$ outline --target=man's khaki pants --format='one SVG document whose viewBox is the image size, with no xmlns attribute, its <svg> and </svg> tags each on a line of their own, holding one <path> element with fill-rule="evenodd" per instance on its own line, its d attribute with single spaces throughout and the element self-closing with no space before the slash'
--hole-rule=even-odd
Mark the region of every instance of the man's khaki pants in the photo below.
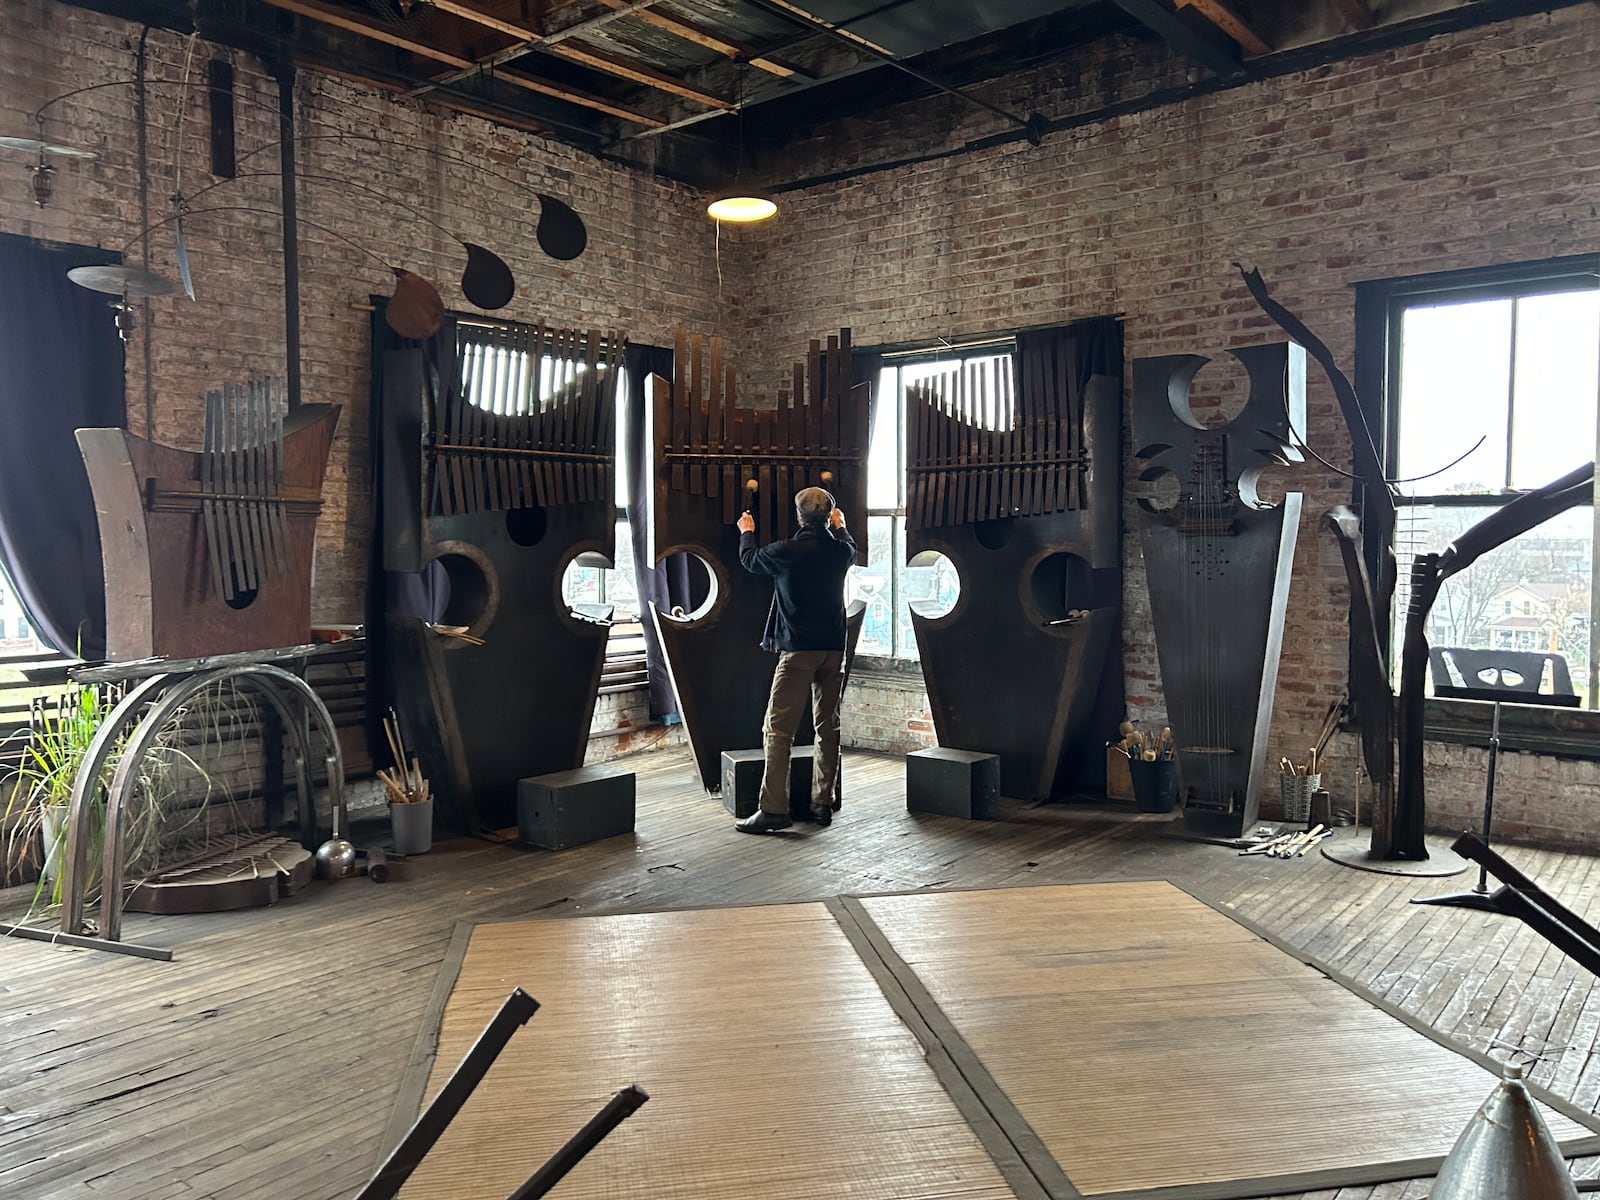
<svg viewBox="0 0 1600 1200">
<path fill-rule="evenodd" d="M 759 804 L 763 811 L 786 816 L 790 813 L 789 766 L 792 746 L 808 696 L 812 700 L 815 740 L 811 803 L 814 808 L 831 807 L 838 773 L 840 734 L 839 710 L 843 685 L 843 651 L 781 651 L 773 679 L 764 725 L 765 762 Z"/>
</svg>

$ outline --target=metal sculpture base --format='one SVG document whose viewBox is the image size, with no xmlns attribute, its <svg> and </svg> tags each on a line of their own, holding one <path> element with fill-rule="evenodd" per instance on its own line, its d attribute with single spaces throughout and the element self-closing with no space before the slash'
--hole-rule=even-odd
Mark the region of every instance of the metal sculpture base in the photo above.
<svg viewBox="0 0 1600 1200">
<path fill-rule="evenodd" d="M 1384 858 L 1374 854 L 1370 846 L 1351 843 L 1324 844 L 1321 851 L 1324 857 L 1340 865 L 1383 874 L 1416 877 L 1445 877 L 1463 873 L 1467 868 L 1467 862 L 1451 851 L 1434 851 L 1429 858 L 1414 860 Z"/>
</svg>

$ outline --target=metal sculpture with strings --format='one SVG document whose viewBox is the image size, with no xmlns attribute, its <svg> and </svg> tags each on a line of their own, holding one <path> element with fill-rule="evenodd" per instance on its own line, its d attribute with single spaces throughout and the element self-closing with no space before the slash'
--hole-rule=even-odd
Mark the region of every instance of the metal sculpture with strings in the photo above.
<svg viewBox="0 0 1600 1200">
<path fill-rule="evenodd" d="M 449 593 L 434 622 L 391 606 L 388 618 L 400 713 L 447 818 L 479 835 L 515 826 L 518 780 L 582 766 L 609 635 L 609 620 L 579 617 L 561 599 L 562 572 L 578 554 L 615 554 L 614 462 L 615 404 L 624 339 L 621 333 L 451 319 L 434 342 L 435 359 L 419 347 L 384 354 L 379 488 L 383 507 L 382 563 L 388 572 L 432 572 Z"/>
<path fill-rule="evenodd" d="M 1289 438 L 1304 422 L 1305 355 L 1297 343 L 1277 343 L 1230 351 L 1248 373 L 1249 395 L 1239 415 L 1220 427 L 1208 428 L 1190 406 L 1190 384 L 1209 359 L 1191 354 L 1139 359 L 1134 362 L 1133 441 L 1146 465 L 1139 480 L 1152 487 L 1165 476 L 1177 477 L 1178 501 L 1168 509 L 1149 496 L 1140 497 L 1142 537 L 1162 683 L 1175 743 L 1185 829 L 1201 836 L 1238 838 L 1255 823 L 1266 777 L 1267 739 L 1277 680 L 1301 495 L 1290 491 L 1274 506 L 1257 494 L 1258 478 L 1267 467 L 1301 461 Z"/>
<path fill-rule="evenodd" d="M 721 753 L 761 746 L 763 716 L 776 659 L 759 646 L 773 591 L 770 579 L 749 574 L 740 567 L 735 522 L 746 509 L 752 513 L 761 544 L 794 534 L 794 494 L 809 486 L 825 487 L 848 516 L 861 564 L 867 553 L 865 461 L 870 383 L 851 384 L 850 330 L 810 343 L 805 361 L 793 364 L 789 388 L 779 391 L 774 409 L 753 409 L 738 404 L 736 371 L 719 337 L 690 336 L 681 327 L 674 335 L 674 379 L 650 377 L 656 480 L 649 549 L 653 564 L 678 551 L 698 556 L 712 574 L 712 594 L 700 611 L 685 615 L 649 610 L 666 657 L 701 781 L 708 792 L 721 790 Z M 848 613 L 847 673 L 865 609 L 856 603 Z M 809 742 L 812 725 L 803 718 L 797 743 Z"/>
<path fill-rule="evenodd" d="M 1041 800 L 1069 794 L 1101 749 L 1091 730 L 1098 687 L 1120 627 L 1121 386 L 1119 380 L 1097 375 L 1081 386 L 1070 354 L 1053 370 L 1014 379 L 1011 358 L 997 358 L 937 374 L 907 388 L 907 559 L 937 551 L 953 561 L 961 580 L 961 595 L 950 613 L 930 616 L 913 603 L 912 616 L 923 674 L 940 745 L 998 754 L 1004 795 Z M 992 687 L 997 676 L 1005 679 L 1006 702 L 997 704 Z"/>
<path fill-rule="evenodd" d="M 322 484 L 339 409 L 333 405 L 305 405 L 286 411 L 281 379 L 266 379 L 226 385 L 206 396 L 203 450 L 196 452 L 165 446 L 119 429 L 83 429 L 76 433 L 96 503 L 106 584 L 108 658 L 122 660 L 162 655 L 182 658 L 305 644 L 311 639 L 310 580 Z"/>
</svg>

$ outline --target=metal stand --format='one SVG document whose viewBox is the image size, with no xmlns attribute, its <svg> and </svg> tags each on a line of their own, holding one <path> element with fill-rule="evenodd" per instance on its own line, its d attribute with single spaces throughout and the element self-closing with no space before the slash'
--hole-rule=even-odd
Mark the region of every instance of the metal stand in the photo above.
<svg viewBox="0 0 1600 1200">
<path fill-rule="evenodd" d="M 1486 866 L 1480 858 L 1477 884 L 1469 891 L 1452 893 L 1434 897 L 1419 897 L 1411 899 L 1410 903 L 1470 908 L 1485 911 L 1501 911 L 1493 899 L 1487 884 L 1488 874 Z M 1491 733 L 1488 746 L 1487 774 L 1481 840 L 1483 847 L 1489 846 L 1492 824 L 1493 802 L 1497 761 L 1500 742 L 1499 730 L 1501 710 L 1501 703 L 1498 698 L 1494 701 Z"/>
</svg>

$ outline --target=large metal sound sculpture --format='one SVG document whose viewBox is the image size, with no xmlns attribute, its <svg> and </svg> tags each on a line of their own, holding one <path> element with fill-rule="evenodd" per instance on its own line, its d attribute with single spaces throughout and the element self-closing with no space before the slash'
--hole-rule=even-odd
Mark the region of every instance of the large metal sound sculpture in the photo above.
<svg viewBox="0 0 1600 1200">
<path fill-rule="evenodd" d="M 382 427 L 383 565 L 390 572 L 427 572 L 449 592 L 433 621 L 392 606 L 388 620 L 399 706 L 422 766 L 448 818 L 472 832 L 486 833 L 515 825 L 518 780 L 583 765 L 610 624 L 578 616 L 561 599 L 562 571 L 580 553 L 614 556 L 614 464 L 615 395 L 624 343 L 621 333 L 446 321 L 432 363 L 419 348 L 385 354 Z"/>
<path fill-rule="evenodd" d="M 791 389 L 778 391 L 776 408 L 757 410 L 738 406 L 734 365 L 725 361 L 721 338 L 689 337 L 681 328 L 675 333 L 673 381 L 651 376 L 656 487 L 651 532 L 651 562 L 658 563 L 671 553 L 686 552 L 700 558 L 712 575 L 711 595 L 699 610 L 686 614 L 649 611 L 664 651 L 701 781 L 707 791 L 720 791 L 722 751 L 758 748 L 763 744 L 762 724 L 776 658 L 759 647 L 772 596 L 772 581 L 741 569 L 735 520 L 748 509 L 762 545 L 794 534 L 793 495 L 811 485 L 828 489 L 846 514 L 861 562 L 866 562 L 867 538 L 865 472 L 870 383 L 851 384 L 849 329 L 827 339 L 825 359 L 821 341 L 811 340 L 806 361 L 793 365 Z M 856 604 L 847 615 L 849 647 L 853 649 L 865 610 Z M 797 743 L 810 741 L 810 718 L 803 720 Z"/>
<path fill-rule="evenodd" d="M 1014 381 L 1009 359 L 995 359 L 938 375 L 907 389 L 907 558 L 938 552 L 954 562 L 962 584 L 957 604 L 949 613 L 931 616 L 912 605 L 912 619 L 939 744 L 999 754 L 1004 795 L 1044 799 L 1068 793 L 1103 742 L 1091 736 L 1095 696 L 1120 624 L 1121 381 L 1098 375 L 1080 388 L 1074 362 Z M 1007 698 L 997 703 L 997 682 Z"/>
<path fill-rule="evenodd" d="M 77 436 L 95 498 L 106 580 L 107 656 L 115 661 L 160 656 L 186 658 L 305 644 L 310 641 L 310 580 L 323 477 L 339 410 L 335 405 L 304 405 L 286 412 L 281 380 L 262 380 L 215 390 L 206 396 L 202 451 L 194 452 L 166 446 L 118 429 L 82 429 Z"/>
<path fill-rule="evenodd" d="M 1133 430 L 1137 456 L 1147 463 L 1139 479 L 1154 490 L 1163 479 L 1177 484 L 1177 503 L 1163 509 L 1159 497 L 1141 496 L 1143 545 L 1163 688 L 1175 743 L 1185 828 L 1201 836 L 1239 837 L 1255 822 L 1266 773 L 1267 740 L 1281 652 L 1287 597 L 1301 504 L 1300 493 L 1287 493 L 1278 505 L 1267 504 L 1256 491 L 1260 475 L 1269 465 L 1301 461 L 1289 438 L 1304 424 L 1305 354 L 1295 343 L 1277 343 L 1231 351 L 1249 374 L 1249 394 L 1243 409 L 1227 424 L 1210 429 L 1190 406 L 1190 384 L 1209 359 L 1191 354 L 1134 360 Z"/>
</svg>

